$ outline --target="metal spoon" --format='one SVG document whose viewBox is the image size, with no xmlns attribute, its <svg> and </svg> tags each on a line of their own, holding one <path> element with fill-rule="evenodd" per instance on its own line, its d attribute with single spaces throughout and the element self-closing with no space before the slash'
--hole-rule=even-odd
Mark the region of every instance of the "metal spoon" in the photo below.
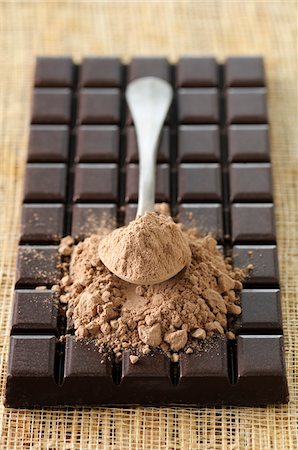
<svg viewBox="0 0 298 450">
<path fill-rule="evenodd" d="M 156 157 L 160 133 L 173 97 L 173 90 L 169 83 L 161 79 L 154 77 L 147 77 L 137 79 L 129 84 L 126 91 L 126 98 L 133 120 L 135 127 L 138 147 L 139 161 L 139 179 L 137 216 L 143 215 L 147 211 L 154 211 L 155 195 L 155 189 Z"/>
<path fill-rule="evenodd" d="M 139 157 L 139 183 L 137 216 L 143 215 L 147 212 L 154 212 L 155 196 L 155 185 L 156 157 L 160 134 L 173 97 L 173 90 L 169 83 L 161 79 L 153 77 L 146 77 L 135 80 L 128 85 L 126 92 L 126 98 L 133 120 L 136 132 Z M 100 245 L 99 252 L 99 256 L 108 269 L 124 280 L 136 284 L 144 284 L 144 280 L 140 279 L 131 280 L 117 270 L 111 262 L 109 256 L 115 249 L 109 249 L 105 253 Z M 150 279 L 146 278 L 146 284 L 153 284 L 161 282 L 174 276 L 184 268 L 186 261 L 190 261 L 190 249 L 186 248 L 184 257 L 180 259 L 184 261 L 182 264 L 177 261 L 175 273 L 168 273 L 166 278 L 161 279 Z M 122 230 L 121 228 L 113 231 L 119 235 Z M 158 265 L 159 261 L 154 262 Z M 177 229 L 177 232 L 182 232 Z"/>
</svg>

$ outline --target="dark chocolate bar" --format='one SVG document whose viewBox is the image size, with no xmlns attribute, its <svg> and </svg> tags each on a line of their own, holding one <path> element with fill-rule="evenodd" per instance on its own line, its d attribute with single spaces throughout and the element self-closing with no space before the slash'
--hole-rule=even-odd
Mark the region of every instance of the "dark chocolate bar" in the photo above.
<svg viewBox="0 0 298 450">
<path fill-rule="evenodd" d="M 182 57 L 175 66 L 169 64 L 166 58 L 135 58 L 126 66 L 116 57 L 87 57 L 77 67 L 69 57 L 41 57 L 37 59 L 23 207 L 11 330 L 11 336 L 6 393 L 6 405 L 15 407 L 97 405 L 242 405 L 253 406 L 287 402 L 288 394 L 284 358 L 283 337 L 271 172 L 266 102 L 266 85 L 262 57 L 229 57 L 222 66 L 212 57 Z M 202 233 L 211 232 L 217 239 L 224 254 L 233 258 L 235 265 L 250 269 L 241 296 L 242 314 L 238 317 L 228 316 L 229 327 L 236 335 L 236 341 L 229 341 L 224 337 L 214 337 L 200 343 L 193 354 L 181 354 L 178 363 L 171 362 L 162 352 L 153 351 L 134 364 L 130 361 L 131 350 L 125 350 L 121 363 L 116 363 L 110 351 L 100 352 L 92 342 L 76 341 L 71 323 L 66 324 L 65 305 L 60 304 L 51 287 L 61 278 L 60 259 L 57 245 L 63 236 L 71 234 L 78 242 L 93 233 L 104 220 L 114 227 L 126 224 L 135 217 L 138 197 L 138 156 L 135 131 L 124 97 L 126 83 L 142 76 L 158 76 L 172 83 L 175 90 L 175 97 L 162 132 L 157 155 L 156 201 L 169 203 L 172 215 L 187 227 L 197 226 Z"/>
</svg>

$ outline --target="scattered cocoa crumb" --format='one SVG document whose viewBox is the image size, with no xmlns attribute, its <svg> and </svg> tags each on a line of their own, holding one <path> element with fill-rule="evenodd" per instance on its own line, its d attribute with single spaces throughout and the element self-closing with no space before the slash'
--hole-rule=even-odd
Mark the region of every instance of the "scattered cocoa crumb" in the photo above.
<svg viewBox="0 0 298 450">
<path fill-rule="evenodd" d="M 68 235 L 61 239 L 61 245 L 71 246 L 74 245 L 75 241 L 73 237 L 70 235 Z"/>
<path fill-rule="evenodd" d="M 161 343 L 162 342 L 161 329 L 160 323 L 157 323 L 151 326 L 140 325 L 138 328 L 138 332 L 140 340 L 146 344 L 153 347 L 158 347 Z"/>
<path fill-rule="evenodd" d="M 186 344 L 188 339 L 188 335 L 186 330 L 185 329 L 183 330 L 179 330 L 168 333 L 166 333 L 164 337 L 164 341 L 168 343 L 170 346 L 171 350 L 176 351 L 181 350 Z"/>
<path fill-rule="evenodd" d="M 53 285 L 51 288 L 52 292 L 58 293 L 59 294 L 61 290 L 59 285 Z"/>
<path fill-rule="evenodd" d="M 135 355 L 130 355 L 129 357 L 130 361 L 132 364 L 136 364 L 139 360 L 139 356 Z"/>
<path fill-rule="evenodd" d="M 67 236 L 61 239 L 58 251 L 61 256 L 70 256 L 72 252 L 75 241 L 73 237 L 71 236 Z"/>
<path fill-rule="evenodd" d="M 235 340 L 236 339 L 235 334 L 231 331 L 227 331 L 226 334 L 227 339 L 231 340 Z"/>
<path fill-rule="evenodd" d="M 191 333 L 192 337 L 196 338 L 197 339 L 205 339 L 206 337 L 206 332 L 205 330 L 201 328 L 197 328 L 196 330 Z"/>
<path fill-rule="evenodd" d="M 172 362 L 177 363 L 179 360 L 179 354 L 175 353 L 173 353 L 171 358 Z"/>
<path fill-rule="evenodd" d="M 71 247 L 64 245 L 61 244 L 58 249 L 58 252 L 63 256 L 70 256 L 72 252 L 72 251 Z"/>
<path fill-rule="evenodd" d="M 165 216 L 170 216 L 170 209 L 169 204 L 168 204 L 164 202 L 160 203 L 156 203 L 154 206 L 154 211 L 159 214 L 161 214 Z"/>
<path fill-rule="evenodd" d="M 234 288 L 237 292 L 237 290 L 242 290 L 243 286 L 242 282 L 238 281 L 240 280 L 235 280 L 235 283 Z"/>
</svg>

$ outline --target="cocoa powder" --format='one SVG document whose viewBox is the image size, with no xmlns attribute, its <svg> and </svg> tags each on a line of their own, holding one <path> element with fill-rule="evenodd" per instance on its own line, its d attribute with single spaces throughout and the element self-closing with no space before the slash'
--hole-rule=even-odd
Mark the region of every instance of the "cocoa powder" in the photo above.
<svg viewBox="0 0 298 450">
<path fill-rule="evenodd" d="M 100 229 L 98 234 L 94 234 L 75 246 L 69 241 L 69 247 L 72 251 L 69 267 L 60 283 L 60 297 L 67 306 L 67 317 L 73 324 L 78 339 L 94 339 L 100 348 L 107 347 L 115 353 L 117 359 L 121 359 L 122 350 L 129 348 L 140 354 L 146 354 L 155 348 L 159 348 L 175 361 L 179 358 L 179 352 L 191 353 L 199 341 L 214 335 L 226 335 L 228 339 L 233 339 L 234 335 L 227 325 L 227 313 L 238 315 L 241 311 L 238 294 L 242 287 L 243 271 L 232 267 L 217 248 L 216 241 L 209 235 L 201 238 L 195 230 L 182 230 L 184 240 L 191 249 L 191 262 L 185 269 L 169 281 L 152 285 L 134 285 L 121 280 L 104 266 L 98 255 L 98 248 L 103 239 Z M 133 363 L 137 363 L 136 357 Z"/>
<path fill-rule="evenodd" d="M 190 262 L 191 254 L 188 243 L 180 229 L 170 216 L 159 215 L 154 212 L 147 212 L 142 216 L 138 217 L 127 226 L 119 228 L 110 233 L 99 242 L 99 253 L 102 261 L 111 271 L 124 280 L 137 284 L 156 284 L 172 277 Z"/>
</svg>

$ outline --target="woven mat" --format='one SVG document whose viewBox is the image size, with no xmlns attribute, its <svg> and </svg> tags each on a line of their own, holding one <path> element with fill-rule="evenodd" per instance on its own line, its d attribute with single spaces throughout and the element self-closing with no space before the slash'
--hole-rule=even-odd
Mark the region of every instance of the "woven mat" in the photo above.
<svg viewBox="0 0 298 450">
<path fill-rule="evenodd" d="M 71 54 L 78 62 L 86 54 L 118 54 L 127 60 L 133 54 L 155 54 L 166 55 L 173 61 L 181 54 L 215 54 L 220 60 L 229 54 L 264 54 L 269 86 L 269 108 L 271 123 L 272 156 L 277 225 L 288 374 L 290 390 L 290 403 L 285 406 L 258 408 L 173 408 L 161 409 L 157 408 L 115 409 L 103 408 L 28 410 L 6 409 L 0 404 L 0 449 L 7 449 L 205 449 L 298 449 L 297 410 L 298 336 L 297 266 L 298 200 L 297 190 L 298 170 L 297 137 L 297 5 L 296 1 L 260 1 L 248 0 L 128 2 L 102 1 L 2 1 L 0 3 L 0 255 L 0 369 L 1 373 L 0 388 L 3 397 L 5 383 L 11 297 L 15 264 L 30 107 L 30 95 L 35 54 Z"/>
</svg>

